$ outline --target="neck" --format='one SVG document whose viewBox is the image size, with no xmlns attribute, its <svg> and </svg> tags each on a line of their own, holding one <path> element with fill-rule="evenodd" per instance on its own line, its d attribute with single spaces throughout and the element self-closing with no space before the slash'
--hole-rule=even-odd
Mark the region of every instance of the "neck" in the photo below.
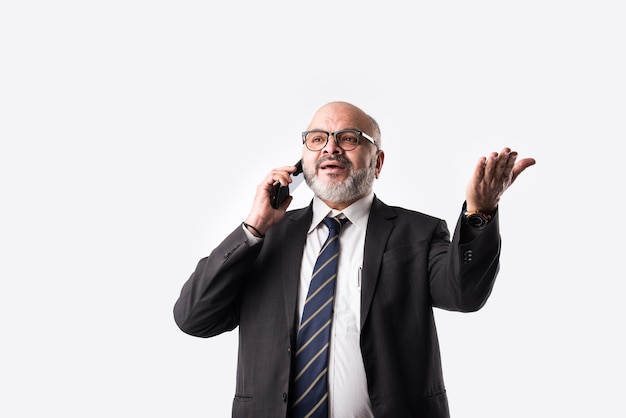
<svg viewBox="0 0 626 418">
<path fill-rule="evenodd" d="M 359 197 L 348 201 L 342 202 L 333 202 L 326 200 L 320 198 L 324 203 L 332 209 L 340 211 L 342 211 L 350 205 L 364 197 L 365 195 L 363 196 L 359 196 Z"/>
</svg>

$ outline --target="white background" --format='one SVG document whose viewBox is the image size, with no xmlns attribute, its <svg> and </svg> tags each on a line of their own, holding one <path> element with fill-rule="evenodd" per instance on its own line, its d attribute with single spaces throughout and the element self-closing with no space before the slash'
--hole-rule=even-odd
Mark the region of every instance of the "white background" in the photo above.
<svg viewBox="0 0 626 418">
<path fill-rule="evenodd" d="M 624 417 L 624 372 L 624 223 L 622 155 L 626 129 L 626 16 L 620 1 L 450 1 L 442 2 L 320 1 L 303 3 L 276 0 L 228 2 L 127 0 L 123 1 L 7 1 L 0 4 L 0 311 L 2 339 L 0 346 L 1 417 L 228 417 L 234 392 L 237 336 L 235 331 L 207 340 L 180 333 L 172 319 L 172 306 L 196 263 L 247 216 L 257 184 L 272 167 L 294 163 L 301 152 L 299 137 L 316 108 L 332 100 L 349 100 L 374 116 L 381 125 L 386 162 L 374 190 L 383 201 L 443 217 L 453 227 L 463 202 L 465 185 L 479 157 L 507 146 L 538 160 L 503 197 L 500 209 L 503 249 L 500 275 L 486 308 L 472 315 L 436 311 L 452 417 Z M 307 204 L 311 193 L 301 185 L 293 207 Z"/>
</svg>

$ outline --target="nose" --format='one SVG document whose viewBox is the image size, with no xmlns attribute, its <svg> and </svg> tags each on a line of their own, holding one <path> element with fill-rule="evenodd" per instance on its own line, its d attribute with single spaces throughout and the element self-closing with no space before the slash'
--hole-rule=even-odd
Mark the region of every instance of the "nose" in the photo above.
<svg viewBox="0 0 626 418">
<path fill-rule="evenodd" d="M 323 153 L 335 154 L 339 154 L 343 152 L 343 149 L 338 145 L 337 140 L 335 134 L 331 133 L 325 146 L 322 150 Z"/>
</svg>

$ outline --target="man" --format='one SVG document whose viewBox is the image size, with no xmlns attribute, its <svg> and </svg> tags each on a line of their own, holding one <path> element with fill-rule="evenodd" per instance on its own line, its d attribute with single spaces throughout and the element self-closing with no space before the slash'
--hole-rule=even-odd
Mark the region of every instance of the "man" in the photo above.
<svg viewBox="0 0 626 418">
<path fill-rule="evenodd" d="M 503 193 L 524 169 L 536 163 L 531 157 L 516 162 L 517 154 L 508 148 L 480 159 L 468 184 L 465 201 L 451 241 L 445 221 L 403 208 L 387 206 L 373 194 L 373 183 L 380 173 L 384 162 L 379 125 L 357 106 L 343 102 L 331 102 L 318 109 L 303 136 L 302 164 L 306 181 L 315 194 L 310 207 L 286 212 L 291 200 L 290 196 L 276 209 L 271 206 L 268 193 L 274 184 L 288 185 L 295 167 L 276 168 L 259 184 L 249 216 L 207 257 L 201 260 L 184 286 L 174 309 L 175 321 L 184 333 L 207 338 L 239 327 L 239 347 L 236 391 L 233 403 L 233 417 L 291 417 L 300 416 L 359 417 L 449 417 L 448 403 L 442 376 L 439 348 L 432 307 L 465 312 L 479 310 L 489 297 L 499 266 L 500 242 L 497 207 Z M 325 238 L 338 222 L 345 226 L 337 227 L 340 257 L 333 253 L 336 274 L 329 274 L 331 297 L 316 313 L 329 308 L 331 318 L 310 337 L 302 337 L 311 320 L 305 306 L 320 290 L 307 295 L 318 276 L 312 275 L 318 254 L 326 251 Z M 330 332 L 330 340 L 317 347 L 311 359 L 300 359 L 321 334 Z M 303 376 L 319 361 L 321 365 L 313 378 L 302 387 Z M 307 399 L 319 391 L 319 398 Z"/>
</svg>

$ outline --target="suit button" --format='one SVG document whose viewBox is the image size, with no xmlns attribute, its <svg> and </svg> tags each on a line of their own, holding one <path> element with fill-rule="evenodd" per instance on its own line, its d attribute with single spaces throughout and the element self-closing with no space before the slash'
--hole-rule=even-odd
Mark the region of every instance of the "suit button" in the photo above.
<svg viewBox="0 0 626 418">
<path fill-rule="evenodd" d="M 286 404 L 288 398 L 287 395 L 287 393 L 283 393 L 283 400 Z"/>
<path fill-rule="evenodd" d="M 466 250 L 463 255 L 465 264 L 469 264 L 472 260 L 473 254 L 472 250 Z"/>
</svg>

